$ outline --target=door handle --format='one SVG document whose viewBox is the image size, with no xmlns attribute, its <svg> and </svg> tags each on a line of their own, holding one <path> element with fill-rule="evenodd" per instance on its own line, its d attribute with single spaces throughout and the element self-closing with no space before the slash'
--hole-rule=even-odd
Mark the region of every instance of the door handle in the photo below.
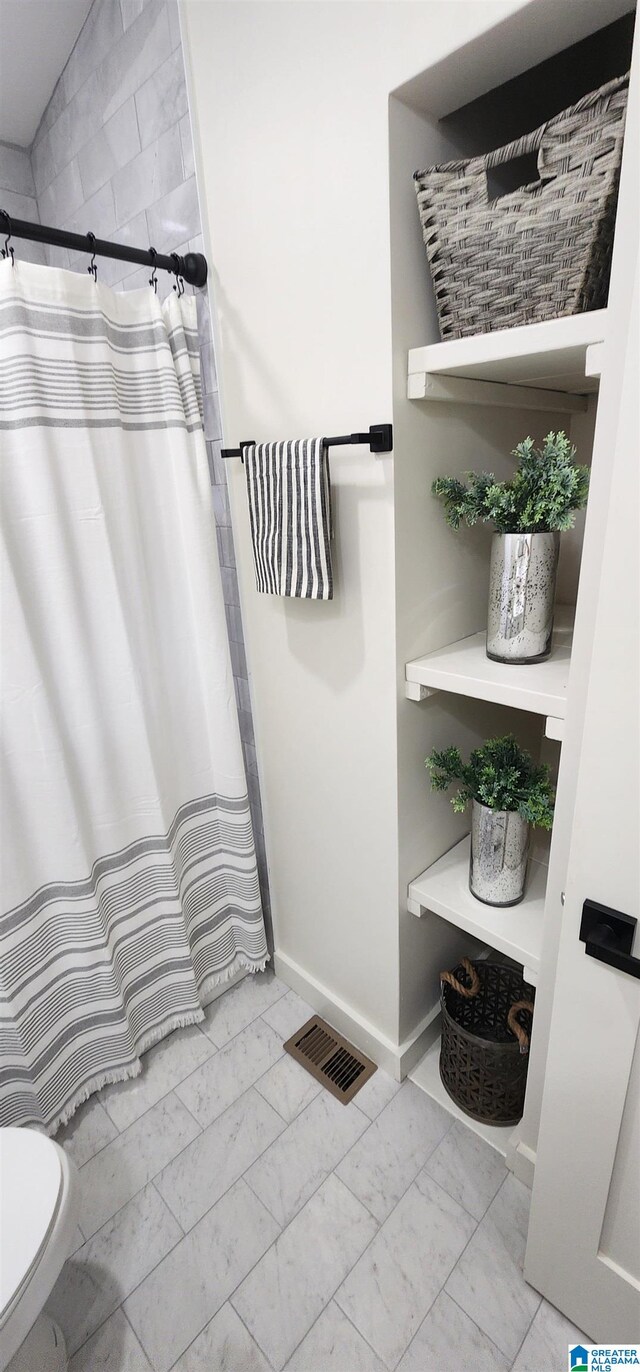
<svg viewBox="0 0 640 1372">
<path fill-rule="evenodd" d="M 633 956 L 631 952 L 637 920 L 630 916 L 594 901 L 584 901 L 579 937 L 585 944 L 585 954 L 640 979 L 640 957 Z"/>
</svg>

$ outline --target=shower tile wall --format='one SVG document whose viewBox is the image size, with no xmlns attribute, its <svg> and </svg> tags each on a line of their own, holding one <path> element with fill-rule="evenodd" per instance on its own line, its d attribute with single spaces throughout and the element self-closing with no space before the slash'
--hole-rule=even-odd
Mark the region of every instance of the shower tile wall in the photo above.
<svg viewBox="0 0 640 1372">
<path fill-rule="evenodd" d="M 160 251 L 203 251 L 200 216 L 177 6 L 176 0 L 95 0 L 46 109 L 29 153 L 0 142 L 0 203 L 15 216 L 141 246 L 153 245 Z M 269 893 L 249 689 L 224 463 L 220 459 L 221 431 L 214 349 L 206 295 L 199 291 L 197 302 L 201 341 L 205 428 L 230 645 L 265 911 L 269 925 Z M 148 285 L 149 268 L 102 258 L 98 262 L 99 280 L 124 291 Z M 19 256 L 85 272 L 88 258 L 70 256 L 67 250 L 19 242 Z M 158 274 L 159 295 L 166 294 L 173 286 L 167 273 Z"/>
<path fill-rule="evenodd" d="M 0 207 L 14 218 L 39 221 L 39 217 L 29 151 L 0 141 Z M 42 245 L 24 242 L 21 254 L 26 260 L 41 264 L 45 262 L 45 250 Z M 4 221 L 0 222 L 0 230 L 5 229 Z"/>
</svg>

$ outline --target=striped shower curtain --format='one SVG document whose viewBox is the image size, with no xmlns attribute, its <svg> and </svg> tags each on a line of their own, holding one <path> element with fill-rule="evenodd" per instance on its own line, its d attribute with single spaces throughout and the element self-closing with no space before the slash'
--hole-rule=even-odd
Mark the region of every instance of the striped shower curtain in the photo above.
<svg viewBox="0 0 640 1372">
<path fill-rule="evenodd" d="M 53 1132 L 93 1090 L 140 1072 L 140 1053 L 175 1027 L 202 1019 L 202 993 L 240 969 L 261 970 L 267 953 L 231 671 L 200 405 L 200 383 L 194 296 L 160 303 L 150 288 L 120 295 L 80 274 L 6 260 L 0 266 L 0 425 L 2 492 L 2 910 L 0 926 L 0 1124 L 33 1123 Z"/>
</svg>

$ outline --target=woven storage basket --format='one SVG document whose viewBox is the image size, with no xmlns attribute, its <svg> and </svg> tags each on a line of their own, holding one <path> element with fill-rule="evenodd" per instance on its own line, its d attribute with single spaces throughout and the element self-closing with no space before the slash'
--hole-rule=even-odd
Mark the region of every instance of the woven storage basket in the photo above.
<svg viewBox="0 0 640 1372">
<path fill-rule="evenodd" d="M 484 156 L 447 163 L 415 174 L 418 207 L 435 291 L 441 336 L 446 339 L 511 327 L 605 307 L 607 300 L 618 183 L 624 133 L 628 75 L 613 80 L 519 140 Z M 489 201 L 487 172 L 529 153 L 537 153 L 539 180 Z"/>
<path fill-rule="evenodd" d="M 474 1119 L 499 1124 L 516 1124 L 523 1114 L 528 1062 L 528 1049 L 535 993 L 519 971 L 506 965 L 465 960 L 452 972 L 442 972 L 442 1033 L 440 1059 L 440 1076 L 448 1093 L 462 1110 Z"/>
</svg>

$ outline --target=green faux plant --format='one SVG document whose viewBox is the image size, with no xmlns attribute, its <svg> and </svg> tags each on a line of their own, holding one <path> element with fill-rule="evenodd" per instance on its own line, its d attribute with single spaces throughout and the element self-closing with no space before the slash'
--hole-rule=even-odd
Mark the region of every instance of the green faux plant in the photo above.
<svg viewBox="0 0 640 1372">
<path fill-rule="evenodd" d="M 479 520 L 493 522 L 498 533 L 530 533 L 560 531 L 572 528 L 574 521 L 574 512 L 587 504 L 589 469 L 575 463 L 576 449 L 563 431 L 546 435 L 541 449 L 535 448 L 533 438 L 527 437 L 512 451 L 520 463 L 512 480 L 498 482 L 492 473 L 466 472 L 468 486 L 456 478 L 440 477 L 432 483 L 432 493 L 443 501 L 445 517 L 448 524 L 456 530 L 463 521 L 472 526 Z"/>
<path fill-rule="evenodd" d="M 482 746 L 472 752 L 468 763 L 464 762 L 458 748 L 452 746 L 443 750 L 433 750 L 425 764 L 431 775 L 432 790 L 444 791 L 455 781 L 462 783 L 450 802 L 455 812 L 462 813 L 470 801 L 474 800 L 495 811 L 514 811 L 533 825 L 548 829 L 552 828 L 554 799 L 548 767 L 544 764 L 536 766 L 528 753 L 521 748 L 512 735 L 488 740 Z"/>
</svg>

